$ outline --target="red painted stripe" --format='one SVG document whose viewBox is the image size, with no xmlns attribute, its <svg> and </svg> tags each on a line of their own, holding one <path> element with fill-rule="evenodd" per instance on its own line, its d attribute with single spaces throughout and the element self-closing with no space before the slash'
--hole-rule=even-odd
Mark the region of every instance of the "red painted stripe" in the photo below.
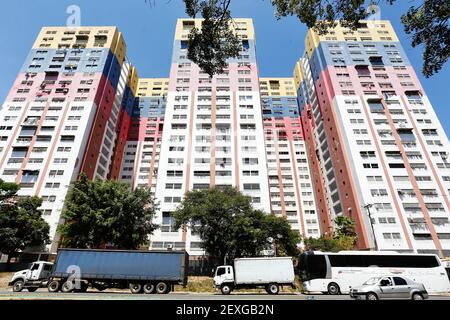
<svg viewBox="0 0 450 320">
<path fill-rule="evenodd" d="M 377 134 L 373 125 L 372 121 L 368 121 L 369 126 L 375 146 L 379 155 L 379 159 L 380 159 L 384 174 L 386 178 L 389 189 L 393 199 L 398 218 L 400 222 L 409 249 L 413 251 L 413 247 L 409 232 L 408 231 L 405 220 L 401 212 L 401 207 L 397 198 L 395 190 L 387 168 L 387 165 L 384 159 L 382 150 L 379 142 L 377 138 Z M 366 102 L 363 96 L 361 96 L 362 103 L 364 112 L 366 116 L 366 119 L 370 120 L 371 119 Z"/>
<path fill-rule="evenodd" d="M 441 256 L 443 256 L 442 247 L 439 239 L 436 232 L 427 208 L 416 179 L 410 164 L 404 148 L 399 135 L 397 131 L 391 115 L 387 105 L 383 98 L 382 103 L 384 106 L 386 115 L 393 134 L 393 136 L 399 149 L 401 153 L 404 164 L 414 191 L 418 200 L 419 204 L 421 208 L 426 222 L 430 231 L 432 238 L 437 250 L 440 252 Z"/>
</svg>

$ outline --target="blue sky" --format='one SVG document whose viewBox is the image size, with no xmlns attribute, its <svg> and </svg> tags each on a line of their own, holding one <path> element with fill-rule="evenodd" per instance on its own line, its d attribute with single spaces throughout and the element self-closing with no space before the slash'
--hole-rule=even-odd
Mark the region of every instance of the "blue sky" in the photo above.
<svg viewBox="0 0 450 320">
<path fill-rule="evenodd" d="M 4 100 L 41 27 L 65 25 L 68 15 L 66 11 L 67 7 L 74 4 L 81 7 L 81 25 L 117 25 L 124 34 L 127 45 L 128 56 L 137 67 L 140 77 L 167 77 L 169 72 L 176 19 L 185 16 L 182 0 L 155 0 L 156 5 L 148 4 L 154 0 L 112 0 L 36 0 L 3 1 L 0 14 L 0 51 L 2 64 L 0 75 L 0 101 Z M 270 0 L 234 0 L 232 10 L 234 17 L 250 17 L 254 19 L 257 41 L 258 61 L 261 77 L 278 77 L 291 76 L 294 64 L 304 51 L 303 41 L 307 29 L 294 17 L 276 20 Z M 424 78 L 420 72 L 422 64 L 422 49 L 410 47 L 410 38 L 404 33 L 400 20 L 401 15 L 413 1 L 398 0 L 395 6 L 382 6 L 381 18 L 391 20 L 408 55 L 447 133 L 450 134 L 450 113 L 448 93 L 450 80 L 450 63 L 446 65 L 439 74 L 429 79 Z"/>
</svg>

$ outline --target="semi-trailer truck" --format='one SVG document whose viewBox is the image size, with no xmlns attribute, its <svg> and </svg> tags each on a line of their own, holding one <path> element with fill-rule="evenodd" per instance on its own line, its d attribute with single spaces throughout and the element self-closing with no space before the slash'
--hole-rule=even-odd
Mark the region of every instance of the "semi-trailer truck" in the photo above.
<svg viewBox="0 0 450 320">
<path fill-rule="evenodd" d="M 257 258 L 238 258 L 234 260 L 234 266 L 227 265 L 218 267 L 215 272 L 214 281 L 215 288 L 221 290 L 222 294 L 227 295 L 236 289 L 251 289 L 264 287 L 268 294 L 278 294 L 280 286 L 286 285 L 295 288 L 295 278 L 294 267 L 292 257 L 259 257 Z"/>
<path fill-rule="evenodd" d="M 33 263 L 29 269 L 20 271 L 14 274 L 9 284 L 13 287 L 13 291 L 19 292 L 25 289 L 32 292 L 42 287 L 47 287 L 49 292 L 71 292 L 75 291 L 85 292 L 90 286 L 101 291 L 110 288 L 129 288 L 133 294 L 146 293 L 168 294 L 175 284 L 187 285 L 187 277 L 189 257 L 185 251 L 143 251 L 109 250 L 71 249 L 59 249 L 54 264 L 40 261 Z"/>
</svg>

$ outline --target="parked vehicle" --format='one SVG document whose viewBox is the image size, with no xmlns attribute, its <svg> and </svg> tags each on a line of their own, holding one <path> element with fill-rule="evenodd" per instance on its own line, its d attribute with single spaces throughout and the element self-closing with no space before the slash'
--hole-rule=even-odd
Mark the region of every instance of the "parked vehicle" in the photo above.
<svg viewBox="0 0 450 320">
<path fill-rule="evenodd" d="M 447 273 L 447 275 L 450 281 L 450 259 L 444 259 L 442 260 L 441 261 L 441 262 L 445 269 Z"/>
<path fill-rule="evenodd" d="M 46 287 L 48 283 L 49 278 L 53 268 L 53 263 L 41 261 L 37 261 L 32 264 L 29 269 L 19 271 L 14 274 L 10 282 L 9 281 L 9 286 L 12 286 L 14 292 L 20 292 L 26 288 L 30 292 L 35 292 L 39 288 Z"/>
<path fill-rule="evenodd" d="M 223 266 L 219 266 L 216 270 L 214 278 L 214 284 L 215 288 L 220 289 L 223 295 L 229 295 L 233 290 L 242 289 L 248 289 L 264 287 L 267 293 L 272 294 L 279 294 L 279 286 L 288 285 L 295 289 L 295 277 L 292 257 L 262 257 L 260 258 L 239 258 L 234 260 L 234 267 L 229 265 Z"/>
<path fill-rule="evenodd" d="M 303 253 L 300 257 L 299 266 L 299 270 L 305 290 L 308 292 L 321 292 L 327 294 L 348 294 L 351 287 L 360 286 L 363 282 L 372 277 L 390 276 L 394 274 L 400 276 L 404 276 L 424 285 L 427 291 L 431 293 L 446 293 L 450 291 L 450 282 L 444 267 L 441 263 L 440 259 L 435 254 L 401 254 L 391 251 L 343 251 L 336 253 L 315 251 Z"/>
<path fill-rule="evenodd" d="M 389 277 L 375 277 L 368 280 L 361 286 L 350 289 L 350 297 L 356 299 L 361 300 L 363 299 L 368 300 L 391 299 L 404 299 L 421 300 L 428 299 L 428 293 L 423 284 L 417 283 L 405 277 L 393 276 Z"/>
<path fill-rule="evenodd" d="M 37 262 L 28 270 L 21 271 L 23 278 L 19 280 L 20 272 L 15 275 L 10 283 L 15 291 L 20 291 L 24 288 L 33 291 L 40 287 L 48 286 L 48 292 L 71 292 L 75 291 L 84 292 L 90 286 L 101 291 L 110 288 L 129 288 L 133 294 L 144 293 L 152 293 L 165 294 L 169 293 L 175 284 L 187 285 L 188 253 L 179 251 L 141 251 L 107 250 L 59 249 L 53 268 L 49 271 L 51 264 L 44 262 Z M 22 280 L 24 285 L 19 285 Z"/>
</svg>

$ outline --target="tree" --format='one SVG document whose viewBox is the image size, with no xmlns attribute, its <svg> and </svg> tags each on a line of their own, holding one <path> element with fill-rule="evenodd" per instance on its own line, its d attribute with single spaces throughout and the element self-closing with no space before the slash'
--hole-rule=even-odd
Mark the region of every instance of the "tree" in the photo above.
<svg viewBox="0 0 450 320">
<path fill-rule="evenodd" d="M 450 55 L 450 30 L 449 26 L 450 4 L 449 0 L 428 0 L 418 7 L 411 7 L 405 15 L 401 19 L 404 25 L 406 33 L 412 35 L 412 46 L 415 47 L 420 45 L 424 45 L 424 52 L 423 56 L 424 62 L 422 72 L 427 78 L 440 71 Z"/>
<path fill-rule="evenodd" d="M 331 237 L 322 236 L 318 238 L 311 238 L 313 237 L 303 239 L 305 247 L 305 250 L 310 251 L 308 250 L 315 251 L 313 250 L 332 252 L 337 252 L 343 250 L 353 250 L 356 243 L 357 236 L 354 230 L 355 224 L 354 220 L 346 216 L 337 216 L 334 221 L 335 223 L 335 234 Z"/>
<path fill-rule="evenodd" d="M 58 229 L 62 237 L 62 244 L 67 247 L 82 248 L 99 248 L 108 244 L 121 249 L 136 249 L 147 242 L 148 237 L 158 226 L 152 223 L 156 208 L 154 200 L 148 189 L 140 188 L 130 191 L 128 185 L 114 181 L 90 181 L 85 174 L 81 174 L 78 180 L 73 182 L 67 196 L 62 216 L 65 221 Z"/>
<path fill-rule="evenodd" d="M 268 249 L 275 245 L 280 253 L 289 255 L 296 254 L 296 245 L 300 240 L 290 228 L 288 222 L 284 219 L 269 215 L 262 211 L 253 209 L 249 197 L 244 195 L 234 188 L 229 187 L 220 189 L 216 187 L 211 189 L 190 191 L 185 196 L 182 203 L 173 214 L 174 226 L 178 228 L 187 225 L 202 239 L 202 247 L 210 256 L 224 261 L 243 256 L 258 256 L 263 250 Z"/>
<path fill-rule="evenodd" d="M 18 184 L 5 182 L 4 180 L 0 179 L 0 204 L 4 204 L 3 203 L 8 201 L 9 200 L 13 200 L 17 193 L 19 189 L 20 189 Z"/>
<path fill-rule="evenodd" d="M 356 237 L 356 234 L 354 230 L 355 225 L 355 221 L 348 217 L 343 215 L 339 216 L 338 216 L 334 219 L 336 225 L 335 236 L 337 238 L 345 236 L 352 237 Z"/>
<path fill-rule="evenodd" d="M 229 7 L 232 0 L 184 0 L 186 7 L 186 13 L 194 19 L 200 12 L 204 20 L 201 32 L 195 28 L 189 37 L 188 57 L 210 75 L 222 73 L 227 59 L 238 56 L 239 39 L 235 33 L 231 32 L 233 24 Z M 412 46 L 424 45 L 424 54 L 423 73 L 427 78 L 439 71 L 448 59 L 449 55 L 450 30 L 448 22 L 450 14 L 450 4 L 448 0 L 422 0 L 420 6 L 411 6 L 407 13 L 401 17 L 405 32 L 412 36 Z M 319 34 L 326 34 L 330 28 L 335 27 L 335 21 L 339 19 L 343 26 L 353 30 L 357 29 L 361 20 L 367 18 L 369 14 L 364 6 L 369 3 L 374 4 L 386 3 L 390 5 L 394 4 L 397 0 L 305 0 L 271 0 L 271 4 L 275 7 L 277 19 L 288 16 L 295 16 L 310 28 L 314 28 Z"/>
<path fill-rule="evenodd" d="M 320 236 L 322 237 L 316 238 L 311 237 L 303 239 L 304 245 L 304 251 L 315 251 L 332 252 L 336 252 L 344 250 L 351 250 L 354 248 L 353 239 L 348 237 L 338 238 Z"/>
<path fill-rule="evenodd" d="M 186 7 L 186 13 L 190 16 L 195 18 L 200 11 L 204 20 L 201 29 L 195 27 L 191 29 L 189 36 L 188 47 L 188 58 L 195 63 L 206 73 L 211 77 L 215 74 L 221 74 L 227 66 L 227 59 L 237 57 L 242 49 L 242 42 L 230 28 L 232 21 L 228 8 L 231 1 L 227 0 L 210 1 L 184 0 Z"/>
<path fill-rule="evenodd" d="M 19 185 L 12 183 L 6 183 L 0 179 L 0 251 L 8 256 L 7 263 L 9 264 L 11 258 L 15 253 L 28 247 L 42 246 L 50 243 L 49 238 L 49 225 L 42 217 L 42 213 L 38 208 L 42 205 L 42 200 L 38 197 L 18 197 L 17 193 L 19 189 Z"/>
</svg>

